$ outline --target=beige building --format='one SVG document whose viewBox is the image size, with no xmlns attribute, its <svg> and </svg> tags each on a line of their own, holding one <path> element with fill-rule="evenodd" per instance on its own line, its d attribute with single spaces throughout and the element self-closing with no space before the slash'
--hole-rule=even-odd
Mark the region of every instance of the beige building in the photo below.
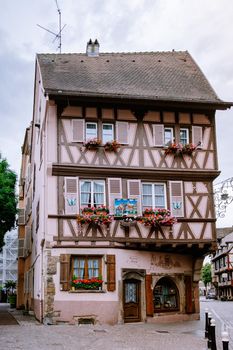
<svg viewBox="0 0 233 350">
<path fill-rule="evenodd" d="M 215 247 L 216 235 L 212 183 L 219 173 L 217 159 L 215 128 L 215 110 L 231 108 L 231 104 L 219 99 L 188 52 L 114 53 L 99 53 L 99 43 L 89 41 L 86 54 L 40 54 L 36 55 L 34 105 L 28 156 L 25 142 L 23 150 L 23 169 L 26 156 L 29 169 L 28 185 L 23 174 L 20 180 L 24 190 L 21 199 L 21 209 L 26 210 L 27 198 L 32 198 L 25 220 L 21 222 L 20 233 L 28 226 L 31 233 L 31 248 L 27 250 L 28 257 L 19 257 L 19 264 L 25 265 L 24 284 L 24 303 L 35 312 L 36 317 L 42 322 L 55 324 L 60 322 L 75 323 L 98 323 L 151 322 L 199 318 L 199 297 L 198 284 L 204 255 Z"/>
</svg>

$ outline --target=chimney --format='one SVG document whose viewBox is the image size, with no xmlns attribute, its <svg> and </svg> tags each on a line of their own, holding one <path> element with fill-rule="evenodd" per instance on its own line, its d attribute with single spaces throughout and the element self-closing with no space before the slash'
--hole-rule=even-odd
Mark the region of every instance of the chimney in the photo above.
<svg viewBox="0 0 233 350">
<path fill-rule="evenodd" d="M 99 55 L 99 43 L 97 39 L 96 38 L 94 42 L 92 42 L 92 40 L 90 39 L 87 44 L 86 51 L 87 56 L 90 57 L 98 57 Z"/>
</svg>

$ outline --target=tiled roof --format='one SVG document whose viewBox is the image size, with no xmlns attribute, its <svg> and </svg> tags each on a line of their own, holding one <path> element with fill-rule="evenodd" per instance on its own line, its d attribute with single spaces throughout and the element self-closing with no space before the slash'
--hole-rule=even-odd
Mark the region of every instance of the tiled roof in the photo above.
<svg viewBox="0 0 233 350">
<path fill-rule="evenodd" d="M 103 53 L 96 57 L 89 57 L 85 54 L 37 54 L 38 60 L 42 74 L 42 80 L 45 90 L 55 93 L 59 90 L 66 94 L 94 96 L 106 96 L 113 97 L 155 100 L 164 100 L 211 103 L 219 104 L 224 103 L 218 97 L 201 71 L 188 52 L 179 52 L 174 51 L 170 52 L 122 53 Z"/>
</svg>

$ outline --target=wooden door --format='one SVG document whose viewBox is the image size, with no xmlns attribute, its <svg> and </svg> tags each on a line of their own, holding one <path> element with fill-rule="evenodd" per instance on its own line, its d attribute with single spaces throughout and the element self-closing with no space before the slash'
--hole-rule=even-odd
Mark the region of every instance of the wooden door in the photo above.
<svg viewBox="0 0 233 350">
<path fill-rule="evenodd" d="M 141 317 L 140 306 L 141 303 L 140 298 L 140 281 L 132 279 L 128 279 L 130 280 L 125 280 L 123 285 L 124 291 L 123 295 L 124 301 L 123 299 L 124 309 L 124 319 L 125 323 L 130 322 L 137 322 L 141 321 Z"/>
</svg>

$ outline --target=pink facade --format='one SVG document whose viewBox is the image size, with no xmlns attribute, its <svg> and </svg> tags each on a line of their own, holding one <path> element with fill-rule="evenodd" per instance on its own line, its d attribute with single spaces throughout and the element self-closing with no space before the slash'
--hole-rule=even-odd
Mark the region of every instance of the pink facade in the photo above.
<svg viewBox="0 0 233 350">
<path fill-rule="evenodd" d="M 188 53 L 132 54 L 103 54 L 94 58 L 81 54 L 68 55 L 66 69 L 70 77 L 65 84 L 63 80 L 64 61 L 63 55 L 38 55 L 36 61 L 35 96 L 32 129 L 30 165 L 30 184 L 33 198 L 30 219 L 25 223 L 32 226 L 32 247 L 30 255 L 30 264 L 25 272 L 29 273 L 27 303 L 41 322 L 54 324 L 64 322 L 75 324 L 85 323 L 164 322 L 180 319 L 185 320 L 199 317 L 198 283 L 204 255 L 211 250 L 215 242 L 215 217 L 212 193 L 212 183 L 219 173 L 217 162 L 215 130 L 215 109 L 227 109 L 231 105 L 219 100 Z M 157 58 L 159 54 L 165 65 L 181 70 L 186 78 L 186 94 L 179 90 L 180 83 L 173 86 L 174 96 L 154 81 L 161 96 L 155 96 L 152 87 L 146 85 L 145 70 L 151 68 L 151 74 L 156 76 L 160 69 Z M 178 60 L 179 55 L 183 55 L 197 71 L 198 79 L 190 74 L 189 69 Z M 82 62 L 87 65 L 92 74 L 92 81 L 87 77 L 82 81 Z M 136 76 L 138 92 L 129 77 L 135 74 L 132 58 L 141 74 Z M 100 139 L 98 147 L 90 149 L 86 144 L 90 138 Z M 161 220 L 161 210 L 177 223 L 172 224 Z M 119 148 L 107 150 L 105 144 L 115 139 Z M 119 64 L 131 74 L 119 78 Z M 148 210 L 152 210 L 154 218 L 160 217 L 157 221 L 145 218 Z M 109 211 L 103 214 L 97 213 L 98 207 L 104 207 Z M 92 217 L 84 214 L 86 208 L 93 208 Z M 97 76 L 104 66 L 106 76 Z M 188 87 L 197 84 L 196 94 Z M 178 145 L 176 152 L 172 148 L 172 144 Z M 77 80 L 72 79 L 76 68 Z M 164 69 L 164 80 L 169 80 Z M 92 85 L 97 80 L 98 86 Z"/>
</svg>

